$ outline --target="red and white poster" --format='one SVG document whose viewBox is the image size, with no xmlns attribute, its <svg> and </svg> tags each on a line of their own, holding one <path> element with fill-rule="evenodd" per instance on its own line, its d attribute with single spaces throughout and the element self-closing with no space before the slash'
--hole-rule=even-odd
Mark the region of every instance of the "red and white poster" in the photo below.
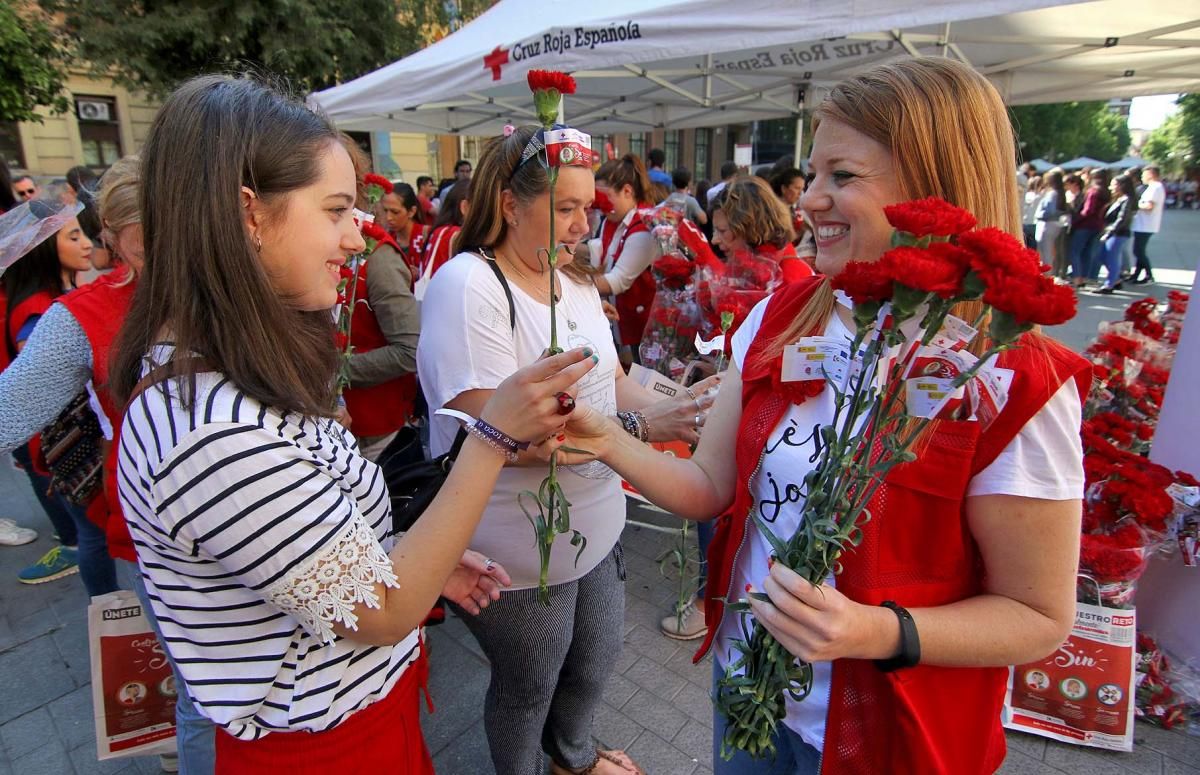
<svg viewBox="0 0 1200 775">
<path fill-rule="evenodd" d="M 175 750 L 175 706 L 178 687 L 165 652 L 143 613 L 141 604 L 133 592 L 120 590 L 93 599 L 88 610 L 94 716 L 96 725 L 97 753 L 100 760 L 129 756 L 171 752 Z"/>
<path fill-rule="evenodd" d="M 1132 750 L 1134 673 L 1135 669 L 1135 611 L 1077 603 L 1076 620 L 1071 634 L 1058 650 L 1043 660 L 1011 668 L 1003 718 L 1006 727 L 1074 744 L 1123 751 Z"/>
</svg>

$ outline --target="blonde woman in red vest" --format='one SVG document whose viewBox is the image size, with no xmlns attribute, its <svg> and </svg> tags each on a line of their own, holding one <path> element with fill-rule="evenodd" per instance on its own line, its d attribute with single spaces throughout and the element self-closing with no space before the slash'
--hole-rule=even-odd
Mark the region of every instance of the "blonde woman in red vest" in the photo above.
<svg viewBox="0 0 1200 775">
<path fill-rule="evenodd" d="M 605 196 L 612 206 L 604 215 L 598 254 L 591 259 L 599 272 L 593 275 L 593 282 L 603 298 L 614 298 L 619 318 L 617 323 L 618 345 L 631 348 L 635 355 L 649 316 L 657 285 L 649 268 L 660 253 L 647 225 L 638 213 L 638 209 L 650 206 L 651 196 L 650 183 L 643 161 L 635 155 L 627 154 L 617 160 L 611 161 L 602 166 L 596 176 L 596 192 Z"/>
<path fill-rule="evenodd" d="M 1079 430 L 1082 399 L 1090 383 L 1089 363 L 1041 334 L 1030 333 L 1000 364 L 1016 370 L 1009 401 L 999 418 L 982 432 L 974 422 L 939 426 L 917 463 L 891 472 L 859 549 L 842 555 L 843 572 L 815 588 L 770 559 L 770 547 L 747 515 L 754 509 L 782 535 L 791 535 L 800 522 L 803 477 L 816 459 L 813 430 L 833 420 L 832 390 L 796 405 L 773 389 L 771 375 L 785 344 L 815 333 L 846 337 L 854 330 L 848 307 L 834 296 L 826 276 L 792 283 L 758 305 L 734 338 L 732 363 L 696 454 L 690 461 L 663 457 L 588 411 L 578 413 L 569 429 L 572 445 L 594 451 L 658 505 L 685 518 L 704 521 L 719 515 L 709 560 L 706 608 L 709 634 L 699 655 L 713 651 L 715 676 L 722 675 L 740 630 L 736 616 L 724 615 L 723 598 L 738 599 L 747 584 L 768 594 L 772 603 L 753 602 L 753 614 L 792 653 L 814 664 L 814 690 L 803 702 L 788 701 L 786 719 L 775 730 L 777 761 L 713 757 L 714 773 L 937 773 L 970 775 L 995 772 L 1005 758 L 1000 716 L 1008 665 L 1039 659 L 1056 648 L 1072 626 L 1083 480 Z M 801 201 L 818 234 L 818 269 L 832 277 L 851 259 L 866 260 L 887 251 L 892 231 L 882 207 L 919 197 L 938 196 L 973 212 L 982 226 L 1000 227 L 1019 239 L 1022 229 L 1012 169 L 1014 142 L 1001 97 L 982 76 L 956 61 L 929 58 L 876 67 L 837 86 L 817 110 L 812 163 L 816 176 Z M 714 747 L 719 749 L 725 720 L 715 713 Z M 902 612 L 882 605 L 886 600 L 906 611 L 915 627 L 902 626 Z"/>
</svg>

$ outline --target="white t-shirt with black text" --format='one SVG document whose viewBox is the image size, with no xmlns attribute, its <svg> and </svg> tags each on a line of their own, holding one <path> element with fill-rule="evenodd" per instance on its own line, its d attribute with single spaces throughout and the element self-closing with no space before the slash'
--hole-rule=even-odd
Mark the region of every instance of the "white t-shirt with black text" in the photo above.
<svg viewBox="0 0 1200 775">
<path fill-rule="evenodd" d="M 971 479 L 968 485 L 967 497 L 1000 494 L 1055 500 L 1071 500 L 1083 497 L 1082 445 L 1079 433 L 1082 412 L 1075 380 L 1068 380 L 991 464 Z M 834 392 L 828 389 L 798 405 L 792 405 L 768 436 L 759 469 L 750 486 L 758 516 L 784 541 L 798 530 L 804 503 L 801 489 L 805 475 L 815 467 L 819 454 L 816 442 L 819 427 L 830 424 L 834 415 Z M 831 662 L 818 662 L 813 664 L 813 686 L 810 695 L 800 703 L 788 698 L 785 724 L 818 750 L 822 748 L 829 702 Z M 748 582 L 761 592 L 773 548 L 752 520 L 748 520 L 743 545 L 731 575 L 730 589 L 714 592 L 738 600 Z M 742 371 L 747 352 L 761 325 L 770 297 L 758 303 L 733 337 L 731 347 L 734 364 Z M 743 637 L 739 615 L 729 614 L 723 618 L 715 643 L 715 657 L 723 667 L 738 659 L 731 643 Z M 823 335 L 851 341 L 853 333 L 835 312 L 827 323 Z M 836 584 L 832 576 L 825 583 Z"/>
</svg>

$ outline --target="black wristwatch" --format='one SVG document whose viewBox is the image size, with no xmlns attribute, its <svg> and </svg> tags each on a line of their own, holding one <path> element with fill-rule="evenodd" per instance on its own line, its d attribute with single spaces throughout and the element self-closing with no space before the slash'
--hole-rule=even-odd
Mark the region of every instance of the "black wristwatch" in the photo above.
<svg viewBox="0 0 1200 775">
<path fill-rule="evenodd" d="M 900 648 L 900 653 L 892 658 L 884 660 L 875 660 L 876 667 L 883 672 L 891 672 L 899 669 L 913 667 L 920 662 L 921 651 L 919 637 L 915 622 L 910 613 L 904 608 L 892 601 L 885 601 L 880 605 L 893 611 L 899 619 L 901 631 Z"/>
</svg>

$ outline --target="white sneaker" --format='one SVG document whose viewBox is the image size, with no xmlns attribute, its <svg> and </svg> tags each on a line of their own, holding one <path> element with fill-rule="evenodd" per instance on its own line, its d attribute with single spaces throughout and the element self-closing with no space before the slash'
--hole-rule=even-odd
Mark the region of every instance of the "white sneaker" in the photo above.
<svg viewBox="0 0 1200 775">
<path fill-rule="evenodd" d="M 662 619 L 660 623 L 661 632 L 668 637 L 677 640 L 693 640 L 703 637 L 707 632 L 704 614 L 699 607 L 696 597 L 692 596 L 683 608 Z"/>
<path fill-rule="evenodd" d="M 0 545 L 18 546 L 27 544 L 36 540 L 38 536 L 37 532 L 31 529 L 19 526 L 13 520 L 5 518 L 0 518 Z"/>
</svg>

